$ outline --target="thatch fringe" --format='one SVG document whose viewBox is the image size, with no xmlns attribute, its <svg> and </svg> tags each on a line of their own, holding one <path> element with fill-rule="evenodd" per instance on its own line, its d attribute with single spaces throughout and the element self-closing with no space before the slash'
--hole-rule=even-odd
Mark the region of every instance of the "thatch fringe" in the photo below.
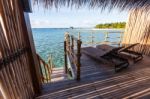
<svg viewBox="0 0 150 99">
<path fill-rule="evenodd" d="M 105 9 L 107 7 L 110 9 L 117 7 L 123 9 L 130 9 L 135 8 L 146 7 L 144 8 L 148 9 L 147 6 L 148 8 L 150 4 L 150 0 L 34 0 L 34 4 L 38 4 L 43 5 L 44 8 L 51 8 L 53 7 L 58 8 L 63 6 L 72 7 L 79 8 L 81 7 L 86 6 L 90 8 L 98 8 Z"/>
</svg>

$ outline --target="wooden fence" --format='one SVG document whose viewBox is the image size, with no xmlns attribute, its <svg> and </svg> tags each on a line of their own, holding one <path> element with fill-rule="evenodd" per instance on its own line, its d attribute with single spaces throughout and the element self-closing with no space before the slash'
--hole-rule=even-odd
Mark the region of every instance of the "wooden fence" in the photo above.
<svg viewBox="0 0 150 99">
<path fill-rule="evenodd" d="M 143 7 L 142 8 L 134 9 L 130 11 L 127 24 L 126 26 L 125 33 L 124 35 L 122 44 L 125 45 L 136 43 L 140 43 L 140 44 L 132 49 L 132 50 L 142 53 L 146 55 L 150 55 L 150 13 L 149 13 L 150 11 L 149 10 L 145 10 L 147 9 Z"/>
<path fill-rule="evenodd" d="M 67 58 L 68 56 L 70 60 L 73 67 L 73 72 L 75 73 L 77 81 L 78 80 L 80 80 L 80 68 L 81 64 L 80 60 L 81 56 L 81 44 L 82 44 L 81 40 L 76 38 L 72 35 L 69 35 L 68 32 L 65 36 L 64 46 L 65 58 L 65 66 L 66 74 L 68 70 L 66 69 L 68 69 L 67 64 Z"/>
<path fill-rule="evenodd" d="M 27 30 L 24 19 L 23 9 L 19 0 L 0 0 L 0 99 L 32 99 L 35 94 L 36 91 L 39 91 L 38 86 L 38 79 L 37 81 L 35 80 L 37 76 L 36 75 L 33 66 L 34 68 L 31 50 L 27 33 Z M 36 85 L 37 83 L 37 87 L 35 87 Z"/>
<path fill-rule="evenodd" d="M 82 45 L 85 46 L 83 45 L 89 46 L 98 45 L 99 44 L 103 44 L 114 45 L 121 46 L 123 35 L 125 33 L 118 31 L 114 32 L 116 31 L 111 31 L 109 32 L 95 32 L 97 33 L 93 32 L 87 33 L 85 34 L 89 34 L 91 35 L 86 38 L 84 37 L 86 40 L 86 41 L 83 40 L 82 33 L 79 32 L 78 34 L 78 38 L 81 39 L 82 39 Z M 103 39 L 98 38 L 98 34 L 100 34 L 104 35 Z M 111 37 L 111 34 L 117 34 L 117 36 L 115 37 Z M 98 39 L 100 40 L 95 40 Z"/>
</svg>

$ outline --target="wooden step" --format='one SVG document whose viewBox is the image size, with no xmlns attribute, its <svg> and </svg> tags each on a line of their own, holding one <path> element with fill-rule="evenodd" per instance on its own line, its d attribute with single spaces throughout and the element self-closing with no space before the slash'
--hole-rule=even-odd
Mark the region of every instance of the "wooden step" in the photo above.
<svg viewBox="0 0 150 99">
<path fill-rule="evenodd" d="M 63 73 L 65 73 L 64 70 L 60 70 L 56 71 L 52 71 L 52 74 Z"/>
<path fill-rule="evenodd" d="M 56 67 L 51 70 L 55 71 L 60 70 L 64 70 L 64 68 L 62 67 Z"/>
<path fill-rule="evenodd" d="M 65 80 L 67 80 L 66 77 L 58 77 L 60 78 L 56 77 L 58 78 L 54 78 L 50 81 L 53 82 Z"/>
<path fill-rule="evenodd" d="M 61 67 L 56 68 L 56 67 L 52 69 L 51 79 L 51 83 L 54 82 L 58 82 L 63 80 L 67 80 L 67 74 L 65 74 L 64 69 L 65 68 Z"/>
</svg>

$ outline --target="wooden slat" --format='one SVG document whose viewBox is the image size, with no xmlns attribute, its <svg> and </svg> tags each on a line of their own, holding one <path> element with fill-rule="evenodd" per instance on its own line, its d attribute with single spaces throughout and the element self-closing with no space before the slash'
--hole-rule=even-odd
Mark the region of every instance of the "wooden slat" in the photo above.
<svg viewBox="0 0 150 99">
<path fill-rule="evenodd" d="M 59 99 L 61 96 L 61 99 L 67 99 L 65 98 L 75 99 L 96 98 L 100 99 L 107 98 L 105 99 L 112 98 L 120 98 L 118 99 L 132 95 L 137 93 L 138 94 L 141 90 L 141 92 L 149 87 L 150 89 L 150 83 L 149 85 L 150 80 L 150 76 L 149 78 L 150 73 L 149 72 L 150 68 L 148 67 L 144 69 L 138 69 L 138 71 L 135 67 L 133 71 L 129 71 L 122 73 L 121 73 L 117 75 L 114 74 L 114 76 L 109 78 L 102 79 L 96 80 L 96 79 L 91 82 L 87 81 L 89 83 L 85 83 L 85 78 L 83 81 L 79 82 L 74 82 L 68 85 L 64 85 L 66 84 L 63 85 L 66 86 L 64 89 L 53 92 L 48 93 L 42 96 L 40 96 L 36 99 L 45 99 L 49 98 L 54 99 Z M 71 87 L 67 88 L 67 86 L 71 85 L 69 86 Z M 62 85 L 64 83 L 60 84 L 58 85 Z M 92 77 L 93 75 L 89 76 Z M 74 83 L 74 86 L 71 86 L 73 85 Z M 89 79 L 88 77 L 87 79 Z"/>
</svg>

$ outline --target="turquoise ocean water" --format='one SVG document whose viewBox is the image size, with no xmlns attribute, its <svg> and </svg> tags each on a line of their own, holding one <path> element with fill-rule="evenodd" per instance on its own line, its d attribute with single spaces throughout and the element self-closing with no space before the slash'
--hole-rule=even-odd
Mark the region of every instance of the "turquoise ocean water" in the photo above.
<svg viewBox="0 0 150 99">
<path fill-rule="evenodd" d="M 55 66 L 60 67 L 64 65 L 64 52 L 63 48 L 64 48 L 63 44 L 64 40 L 64 33 L 67 32 L 68 32 L 76 36 L 77 36 L 78 32 L 82 33 L 81 34 L 81 38 L 83 42 L 87 42 L 89 39 L 90 41 L 89 36 L 91 36 L 91 33 L 92 31 L 95 37 L 94 40 L 97 41 L 103 41 L 104 39 L 104 32 L 123 32 L 123 30 L 103 30 L 87 29 L 74 29 L 58 28 L 32 28 L 33 36 L 37 53 L 46 61 L 47 61 L 49 54 L 52 54 Z M 120 34 L 114 33 L 113 33 L 109 35 L 110 37 L 115 38 L 121 35 Z M 110 39 L 110 41 L 118 41 L 119 39 L 119 38 L 117 39 Z"/>
</svg>

